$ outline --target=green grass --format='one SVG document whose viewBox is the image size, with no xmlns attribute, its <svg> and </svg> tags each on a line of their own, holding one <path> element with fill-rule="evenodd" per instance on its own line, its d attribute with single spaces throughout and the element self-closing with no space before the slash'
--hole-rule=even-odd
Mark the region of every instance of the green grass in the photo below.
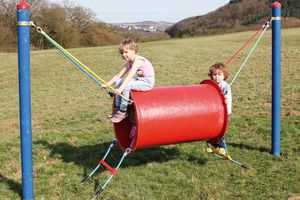
<svg viewBox="0 0 300 200">
<path fill-rule="evenodd" d="M 118 173 L 109 184 L 99 199 L 144 199 L 148 200 L 169 199 L 295 199 L 300 197 L 300 136 L 300 86 L 299 64 L 300 60 L 300 28 L 282 30 L 282 52 L 281 149 L 282 155 L 278 158 L 270 155 L 271 145 L 271 31 L 268 31 L 232 87 L 234 108 L 228 132 L 228 146 L 233 158 L 249 166 L 248 170 L 226 161 L 204 154 L 205 142 L 197 142 L 140 149 L 126 158 Z M 112 125 L 106 117 L 110 114 L 112 99 L 56 50 L 31 52 L 31 80 L 34 188 L 36 199 L 89 199 L 101 186 L 108 175 L 108 171 L 100 170 L 84 187 L 80 186 L 80 180 L 93 169 L 114 137 Z M 157 86 L 180 85 L 194 84 L 208 78 L 208 67 L 216 62 L 225 62 L 249 39 L 254 32 L 244 32 L 231 34 L 143 43 L 139 44 L 140 54 L 150 59 L 155 67 Z M 0 199 L 20 199 L 22 194 L 21 175 L 19 116 L 18 71 L 17 54 L 0 53 L 0 72 L 1 76 L 0 89 L 0 124 Z M 122 63 L 116 46 L 105 46 L 105 47 L 73 49 L 69 51 L 103 78 L 107 80 L 118 71 Z M 249 50 L 249 46 L 228 66 L 232 77 L 242 63 Z M 117 148 L 107 162 L 115 164 L 123 153 Z"/>
</svg>

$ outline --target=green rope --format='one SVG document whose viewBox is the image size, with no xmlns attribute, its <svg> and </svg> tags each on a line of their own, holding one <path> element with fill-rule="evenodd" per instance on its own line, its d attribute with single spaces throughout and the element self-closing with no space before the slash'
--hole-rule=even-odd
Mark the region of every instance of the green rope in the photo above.
<svg viewBox="0 0 300 200">
<path fill-rule="evenodd" d="M 232 80 L 230 84 L 230 86 L 232 85 L 237 77 L 240 73 L 243 68 L 253 52 L 256 47 L 260 41 L 262 37 L 268 28 L 270 24 L 270 21 L 268 21 L 265 26 L 263 31 L 262 32 L 260 36 L 257 40 L 253 47 L 247 56 L 242 65 L 241 65 L 239 69 Z"/>
</svg>

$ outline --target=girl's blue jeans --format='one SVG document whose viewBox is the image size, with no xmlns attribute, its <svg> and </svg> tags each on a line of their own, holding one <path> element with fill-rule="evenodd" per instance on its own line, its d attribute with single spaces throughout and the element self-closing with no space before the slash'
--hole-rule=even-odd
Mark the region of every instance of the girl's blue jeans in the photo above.
<svg viewBox="0 0 300 200">
<path fill-rule="evenodd" d="M 122 95 L 128 99 L 130 95 L 130 91 L 132 90 L 139 91 L 146 91 L 151 90 L 154 86 L 155 82 L 155 78 L 153 77 L 139 77 L 132 79 L 124 90 L 123 89 Z M 125 111 L 127 110 L 128 102 L 124 99 L 118 95 L 117 95 L 115 99 L 116 100 L 115 103 L 118 108 L 119 106 L 121 111 Z M 124 80 L 124 78 L 117 80 L 115 84 L 118 89 L 122 84 Z"/>
</svg>

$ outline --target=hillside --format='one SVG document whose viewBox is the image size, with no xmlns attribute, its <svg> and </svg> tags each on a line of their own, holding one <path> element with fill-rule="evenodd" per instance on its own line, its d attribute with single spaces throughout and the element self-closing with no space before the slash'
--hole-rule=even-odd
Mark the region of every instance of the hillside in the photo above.
<svg viewBox="0 0 300 200">
<path fill-rule="evenodd" d="M 127 24 L 123 24 L 122 28 L 108 24 L 96 18 L 96 14 L 90 9 L 76 6 L 70 1 L 66 1 L 62 4 L 51 3 L 46 0 L 30 0 L 31 12 L 31 20 L 35 22 L 58 43 L 66 48 L 85 47 L 91 47 L 115 44 L 119 43 L 121 39 L 130 37 L 139 42 L 163 40 L 173 37 L 181 37 L 213 34 L 218 33 L 244 31 L 257 28 L 270 14 L 271 10 L 271 0 L 228 0 L 228 4 L 206 15 L 190 17 L 172 25 L 166 22 L 152 22 L 150 21 Z M 0 12 L 0 52 L 15 52 L 17 49 L 16 1 L 10 0 L 1 1 Z M 300 7 L 299 0 L 281 0 L 282 5 L 283 27 L 295 27 L 300 26 Z M 31 41 L 32 49 L 45 49 L 54 47 L 32 29 L 31 36 Z"/>
<path fill-rule="evenodd" d="M 66 48 L 85 47 L 90 47 L 117 44 L 124 38 L 129 37 L 133 38 L 138 42 L 166 39 L 170 38 L 168 34 L 164 32 L 166 28 L 173 24 L 166 22 L 150 22 L 152 21 L 139 22 L 128 24 L 123 24 L 121 30 L 119 26 L 108 24 L 96 18 L 96 14 L 90 9 L 77 6 L 71 1 L 66 1 L 62 4 L 52 3 L 48 0 L 31 0 L 30 2 L 31 20 L 33 21 L 62 46 Z M 15 1 L 10 0 L 1 1 L 0 8 L 0 51 L 5 52 L 15 52 L 17 49 L 17 38 L 16 7 Z M 49 42 L 45 41 L 43 37 L 32 29 L 31 34 L 31 41 L 32 49 L 43 49 L 54 48 Z"/>
<path fill-rule="evenodd" d="M 226 32 L 231 32 L 247 30 L 255 28 L 269 18 L 271 14 L 271 8 L 272 0 L 231 0 L 227 5 L 221 7 L 214 11 L 202 16 L 196 16 L 184 19 L 185 20 L 180 21 L 167 29 L 166 32 L 172 37 L 179 37 L 199 35 L 203 35 Z M 298 0 L 282 0 L 282 16 L 287 17 L 284 18 L 286 26 L 300 26 L 300 5 Z M 288 18 L 288 21 L 285 20 Z"/>
</svg>

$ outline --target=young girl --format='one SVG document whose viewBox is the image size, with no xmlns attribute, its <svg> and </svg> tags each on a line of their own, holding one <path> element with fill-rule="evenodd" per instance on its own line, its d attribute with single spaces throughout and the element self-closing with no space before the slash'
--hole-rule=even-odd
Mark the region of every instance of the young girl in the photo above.
<svg viewBox="0 0 300 200">
<path fill-rule="evenodd" d="M 104 87 L 111 86 L 114 82 L 117 88 L 116 91 L 117 95 L 115 99 L 116 110 L 113 113 L 110 120 L 114 123 L 118 123 L 127 117 L 127 108 L 128 102 L 118 95 L 122 94 L 128 100 L 131 90 L 142 91 L 146 91 L 150 90 L 154 87 L 155 81 L 155 75 L 153 67 L 151 63 L 145 58 L 137 54 L 138 47 L 135 42 L 131 39 L 125 39 L 120 43 L 119 47 L 119 51 L 123 58 L 126 62 L 120 72 L 113 77 Z M 128 74 L 124 79 L 123 77 L 127 74 Z"/>
<path fill-rule="evenodd" d="M 210 67 L 208 75 L 209 75 L 209 77 L 217 83 L 223 92 L 224 94 L 228 112 L 228 119 L 229 119 L 232 112 L 232 97 L 230 85 L 225 81 L 228 77 L 229 74 L 226 69 L 223 63 L 216 63 Z M 216 144 L 210 144 L 213 145 L 207 148 L 207 152 L 212 153 L 210 152 L 216 153 L 221 155 L 226 156 L 227 154 L 225 147 L 225 138 L 224 138 Z"/>
</svg>

